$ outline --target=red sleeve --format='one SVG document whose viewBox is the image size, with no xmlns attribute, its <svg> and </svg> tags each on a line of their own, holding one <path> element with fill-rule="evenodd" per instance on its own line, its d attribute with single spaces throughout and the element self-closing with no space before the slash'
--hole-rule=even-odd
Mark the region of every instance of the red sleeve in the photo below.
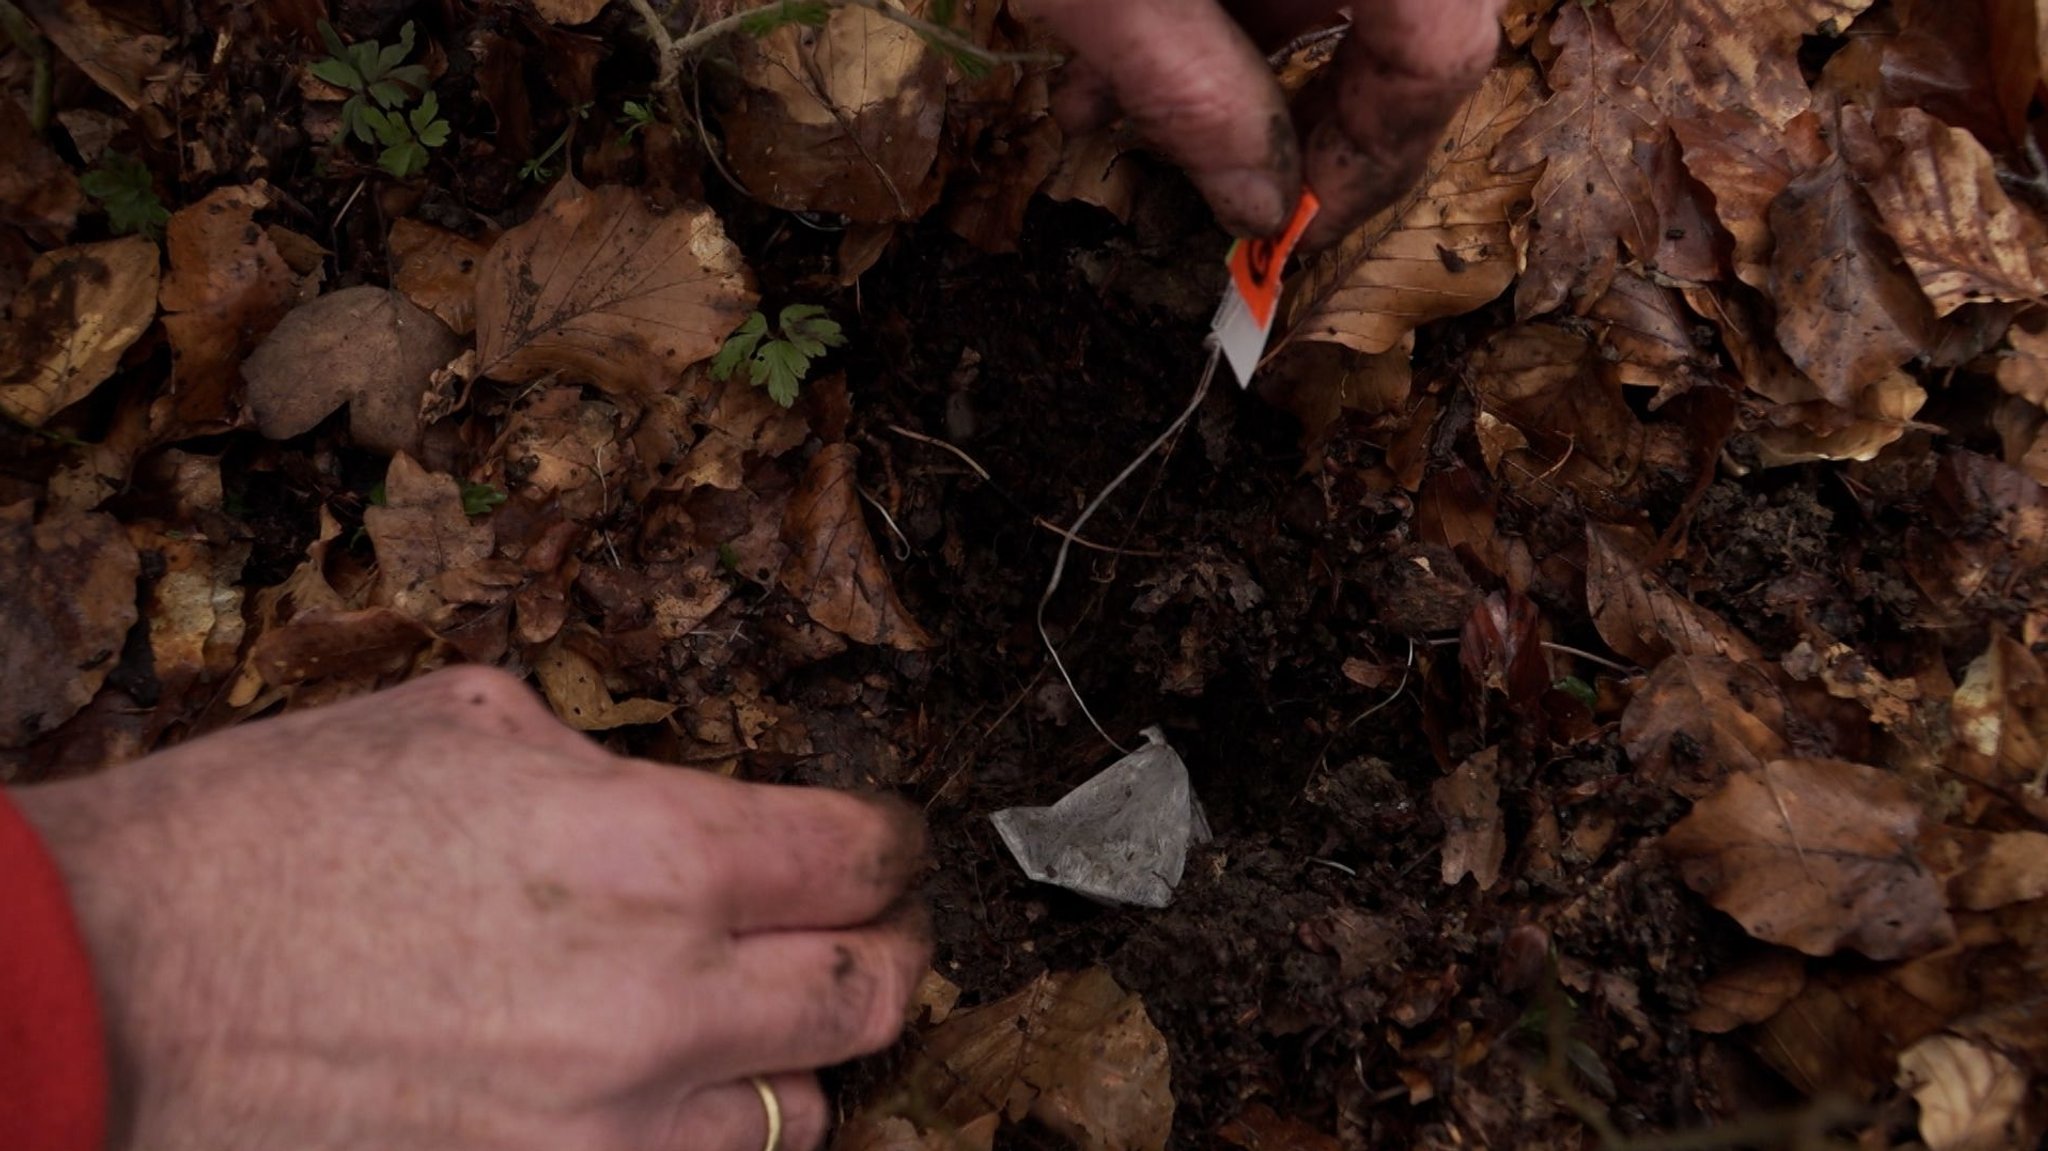
<svg viewBox="0 0 2048 1151">
<path fill-rule="evenodd" d="M 71 910 L 64 880 L 33 830 L 0 790 L 0 1148 L 24 1151 L 100 1151 L 105 1141 L 108 1088 L 107 1058 L 91 966 Z"/>
</svg>

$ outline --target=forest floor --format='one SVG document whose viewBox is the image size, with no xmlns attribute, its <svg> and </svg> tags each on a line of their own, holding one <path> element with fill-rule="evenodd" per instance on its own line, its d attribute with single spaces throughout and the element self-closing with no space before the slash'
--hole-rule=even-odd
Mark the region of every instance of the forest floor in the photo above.
<svg viewBox="0 0 2048 1151">
<path fill-rule="evenodd" d="M 1046 45 L 995 2 L 783 5 L 663 67 L 637 6 L 590 0 L 457 4 L 0 0 L 0 443 L 0 774 L 22 781 L 87 771 L 234 723 L 363 693 L 462 660 L 528 673 L 559 715 L 619 751 L 743 778 L 896 792 L 929 816 L 937 962 L 899 1050 L 832 1074 L 842 1151 L 990 1148 L 2033 1147 L 2048 1119 L 2048 231 L 2041 146 L 2048 9 L 2028 0 L 1512 3 L 1500 60 L 1412 196 L 1294 271 L 1268 361 L 1250 391 L 1221 374 L 1195 413 L 1074 536 L 1060 588 L 1039 608 L 1068 525 L 1191 401 L 1229 245 L 1185 180 L 1118 132 L 1067 139 L 1046 113 Z M 1115 760 L 1124 745 L 1155 724 L 1179 753 L 1211 827 L 1167 908 L 1112 907 L 1024 877 L 989 816 L 1053 801 Z M 1291 90 L 1313 83 L 1332 42 L 1316 37 L 1275 64 Z M 733 14 L 679 7 L 663 38 Z"/>
</svg>

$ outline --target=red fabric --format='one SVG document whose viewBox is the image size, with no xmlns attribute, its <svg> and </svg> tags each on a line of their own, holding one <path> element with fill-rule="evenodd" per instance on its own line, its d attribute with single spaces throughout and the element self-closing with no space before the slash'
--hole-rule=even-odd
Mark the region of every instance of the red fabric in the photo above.
<svg viewBox="0 0 2048 1151">
<path fill-rule="evenodd" d="M 0 790 L 0 1147 L 10 1151 L 100 1151 L 105 1141 L 108 1087 L 106 1054 L 91 966 L 71 910 L 64 880 L 32 829 Z"/>
</svg>

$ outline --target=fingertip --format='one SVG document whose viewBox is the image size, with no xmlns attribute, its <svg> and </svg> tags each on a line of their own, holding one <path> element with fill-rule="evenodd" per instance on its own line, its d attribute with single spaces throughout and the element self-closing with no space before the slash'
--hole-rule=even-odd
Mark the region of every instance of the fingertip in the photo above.
<svg viewBox="0 0 2048 1151">
<path fill-rule="evenodd" d="M 1191 174 L 1222 226 L 1235 237 L 1252 238 L 1275 235 L 1285 227 L 1293 204 L 1299 193 L 1299 180 L 1288 180 L 1266 168 L 1241 168 L 1221 171 Z"/>
</svg>

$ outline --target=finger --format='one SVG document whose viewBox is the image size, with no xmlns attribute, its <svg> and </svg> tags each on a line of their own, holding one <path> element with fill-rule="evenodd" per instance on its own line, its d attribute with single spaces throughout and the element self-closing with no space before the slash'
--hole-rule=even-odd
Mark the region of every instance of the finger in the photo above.
<svg viewBox="0 0 2048 1151">
<path fill-rule="evenodd" d="M 766 1105 L 754 1083 L 745 1079 L 696 1090 L 676 1101 L 656 1104 L 643 1132 L 632 1143 L 653 1151 L 762 1151 L 769 1146 L 769 1120 Z M 823 1144 L 829 1121 L 829 1107 L 814 1075 L 789 1073 L 764 1077 L 773 1093 L 781 1122 L 775 1146 L 779 1151 L 813 1151 Z"/>
<path fill-rule="evenodd" d="M 1299 151 L 1282 96 L 1259 49 L 1213 0 L 1032 0 L 1027 14 L 1044 19 L 1096 70 L 1107 77 L 1119 105 L 1145 136 L 1187 170 L 1226 228 L 1241 234 L 1270 234 L 1283 227 L 1300 187 Z"/>
<path fill-rule="evenodd" d="M 695 773 L 676 778 L 694 791 L 686 800 L 691 818 L 700 833 L 709 889 L 718 894 L 726 930 L 735 933 L 848 927 L 868 922 L 896 903 L 923 866 L 925 842 L 924 822 L 913 808 L 888 796 L 862 796 L 826 789 L 748 784 Z"/>
<path fill-rule="evenodd" d="M 1322 210 L 1302 239 L 1304 248 L 1324 247 L 1405 193 L 1421 175 L 1428 157 L 1451 118 L 1490 67 L 1498 45 L 1500 0 L 1380 0 L 1360 9 L 1333 63 L 1336 89 L 1333 111 L 1312 128 L 1307 149 L 1306 180 L 1322 200 Z"/>
<path fill-rule="evenodd" d="M 1083 60 L 1074 59 L 1054 73 L 1049 99 L 1052 112 L 1062 130 L 1071 135 L 1081 135 L 1104 128 L 1121 116 L 1110 81 L 1106 76 Z"/>
<path fill-rule="evenodd" d="M 732 958 L 709 988 L 720 1008 L 691 1046 L 692 1064 L 743 1074 L 822 1067 L 888 1048 L 900 1034 L 909 1000 L 930 963 L 930 948 L 922 908 L 906 910 L 885 924 L 853 931 L 770 933 L 737 940 Z"/>
</svg>

